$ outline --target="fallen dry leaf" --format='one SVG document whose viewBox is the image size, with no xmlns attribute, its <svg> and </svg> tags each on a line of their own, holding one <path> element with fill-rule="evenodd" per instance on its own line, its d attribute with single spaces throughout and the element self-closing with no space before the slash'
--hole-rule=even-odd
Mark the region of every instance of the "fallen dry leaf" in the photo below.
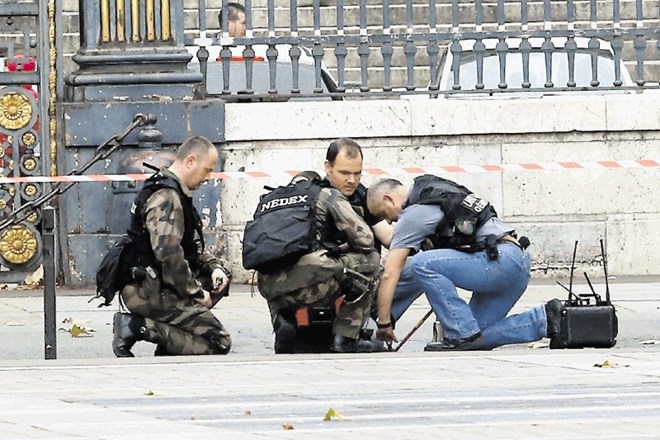
<svg viewBox="0 0 660 440">
<path fill-rule="evenodd" d="M 323 419 L 325 421 L 340 420 L 344 419 L 344 416 L 333 408 L 330 408 L 326 413 Z"/>
<path fill-rule="evenodd" d="M 631 365 L 621 365 L 616 363 L 609 360 L 605 360 L 604 362 L 594 364 L 594 367 L 603 368 L 613 368 L 624 367 L 628 367 Z"/>
<path fill-rule="evenodd" d="M 58 330 L 68 332 L 73 336 L 71 337 L 93 337 L 93 332 L 95 332 L 95 330 L 91 328 L 87 328 L 79 326 L 75 324 L 70 328 L 61 328 Z"/>
<path fill-rule="evenodd" d="M 91 323 L 91 320 L 90 319 L 82 320 L 75 319 L 71 317 L 67 318 L 65 318 L 62 322 L 62 323 L 75 324 L 79 325 L 82 324 L 86 324 Z"/>
<path fill-rule="evenodd" d="M 163 395 L 163 393 L 154 391 L 153 390 L 149 390 L 144 393 L 145 396 L 158 396 Z"/>
<path fill-rule="evenodd" d="M 252 414 L 250 410 L 246 410 L 244 413 L 244 415 L 249 416 L 253 415 Z"/>
<path fill-rule="evenodd" d="M 550 347 L 548 342 L 540 341 L 535 341 L 537 342 L 532 342 L 528 344 L 528 348 L 533 349 L 538 349 Z"/>
<path fill-rule="evenodd" d="M 35 272 L 27 276 L 24 283 L 17 286 L 15 290 L 34 290 L 43 287 L 44 273 L 43 266 L 39 266 Z"/>
<path fill-rule="evenodd" d="M 286 430 L 292 430 L 295 428 L 290 423 L 286 422 L 285 421 L 282 425 L 282 427 Z"/>
</svg>

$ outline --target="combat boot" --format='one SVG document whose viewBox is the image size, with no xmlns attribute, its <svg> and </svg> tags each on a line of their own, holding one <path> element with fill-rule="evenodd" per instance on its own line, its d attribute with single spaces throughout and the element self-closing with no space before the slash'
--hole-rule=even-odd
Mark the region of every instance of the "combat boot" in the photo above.
<svg viewBox="0 0 660 440">
<path fill-rule="evenodd" d="M 112 346 L 114 354 L 118 357 L 134 357 L 133 353 L 130 351 L 134 344 L 139 340 L 144 340 L 144 334 L 146 331 L 144 318 L 135 315 L 118 312 L 114 314 L 113 321 L 113 337 Z"/>
<path fill-rule="evenodd" d="M 163 344 L 158 343 L 154 352 L 154 356 L 156 357 L 169 356 L 169 354 L 165 345 Z"/>
<path fill-rule="evenodd" d="M 546 318 L 547 325 L 546 330 L 546 334 L 550 341 L 549 348 L 553 349 L 560 348 L 565 348 L 562 338 L 561 327 L 561 318 L 565 311 L 565 306 L 563 302 L 557 299 L 553 299 L 545 304 Z"/>
<path fill-rule="evenodd" d="M 274 349 L 276 354 L 294 353 L 296 333 L 296 327 L 294 323 L 281 314 L 278 314 L 273 325 L 275 334 L 275 338 Z"/>
<path fill-rule="evenodd" d="M 377 347 L 373 342 L 360 338 L 354 339 L 340 335 L 334 335 L 329 350 L 335 353 L 368 353 L 378 351 L 382 351 L 382 348 Z"/>
</svg>

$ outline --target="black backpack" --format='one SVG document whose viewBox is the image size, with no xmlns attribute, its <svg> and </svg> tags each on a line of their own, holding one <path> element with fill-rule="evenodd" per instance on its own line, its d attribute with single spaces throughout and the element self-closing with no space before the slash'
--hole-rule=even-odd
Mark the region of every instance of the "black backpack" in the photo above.
<svg viewBox="0 0 660 440">
<path fill-rule="evenodd" d="M 245 226 L 243 241 L 243 265 L 245 269 L 268 273 L 293 264 L 303 255 L 315 250 L 316 244 L 315 204 L 321 188 L 317 179 L 299 181 L 285 186 L 281 186 L 262 196 L 253 217 Z"/>
<path fill-rule="evenodd" d="M 119 291 L 128 283 L 130 276 L 130 257 L 134 250 L 134 243 L 128 235 L 123 235 L 113 245 L 103 259 L 96 273 L 96 296 L 92 299 L 101 298 L 105 301 L 99 307 L 110 305 L 116 294 Z"/>
</svg>

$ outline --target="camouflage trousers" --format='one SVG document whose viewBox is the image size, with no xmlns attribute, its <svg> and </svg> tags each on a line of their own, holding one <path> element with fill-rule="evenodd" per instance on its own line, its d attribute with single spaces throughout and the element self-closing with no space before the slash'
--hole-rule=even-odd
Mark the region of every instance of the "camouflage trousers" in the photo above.
<svg viewBox="0 0 660 440">
<path fill-rule="evenodd" d="M 286 274 L 279 274 L 279 280 L 268 277 L 260 277 L 259 284 L 260 292 L 265 290 L 272 321 L 280 314 L 290 315 L 303 306 L 310 306 L 333 307 L 337 298 L 345 295 L 345 299 L 340 306 L 333 324 L 333 333 L 354 339 L 358 338 L 361 330 L 369 315 L 371 306 L 377 290 L 377 283 L 380 272 L 379 256 L 376 252 L 372 254 L 345 254 L 338 259 L 339 265 L 333 276 L 307 286 L 273 295 L 272 293 L 287 285 Z M 315 267 L 306 260 L 304 265 L 305 277 L 312 280 Z M 330 265 L 320 265 L 318 273 L 327 275 Z M 280 285 L 272 290 L 268 288 L 268 283 L 277 283 Z M 288 271 L 289 276 L 296 271 Z"/>
<path fill-rule="evenodd" d="M 192 298 L 183 298 L 176 293 L 168 289 L 161 289 L 159 280 L 148 277 L 141 285 L 130 284 L 125 287 L 122 292 L 123 303 L 130 312 L 145 318 L 147 332 L 146 339 L 159 345 L 159 349 L 170 355 L 184 355 L 227 354 L 231 347 L 231 337 L 222 324 L 209 309 L 197 302 Z M 214 306 L 221 297 L 225 296 L 226 291 L 212 296 Z"/>
</svg>

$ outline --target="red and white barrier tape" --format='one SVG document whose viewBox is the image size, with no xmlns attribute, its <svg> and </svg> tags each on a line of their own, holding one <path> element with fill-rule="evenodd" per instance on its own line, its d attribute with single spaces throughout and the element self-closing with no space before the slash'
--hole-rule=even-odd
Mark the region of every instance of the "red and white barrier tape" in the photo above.
<svg viewBox="0 0 660 440">
<path fill-rule="evenodd" d="M 508 171 L 577 170 L 581 169 L 596 170 L 656 168 L 660 167 L 660 159 L 642 159 L 638 160 L 598 161 L 550 162 L 508 164 L 456 165 L 420 167 L 372 168 L 363 168 L 363 175 L 380 176 L 412 174 L 413 175 L 426 174 L 469 173 L 482 173 Z M 124 182 L 141 181 L 147 178 L 152 174 L 96 174 L 94 175 L 45 176 L 0 177 L 0 184 L 25 183 L 59 183 L 82 182 Z M 259 178 L 278 177 L 284 174 L 292 176 L 303 170 L 281 170 L 279 171 L 236 171 L 216 172 L 211 174 L 211 179 L 218 180 L 224 180 L 248 178 Z"/>
</svg>

